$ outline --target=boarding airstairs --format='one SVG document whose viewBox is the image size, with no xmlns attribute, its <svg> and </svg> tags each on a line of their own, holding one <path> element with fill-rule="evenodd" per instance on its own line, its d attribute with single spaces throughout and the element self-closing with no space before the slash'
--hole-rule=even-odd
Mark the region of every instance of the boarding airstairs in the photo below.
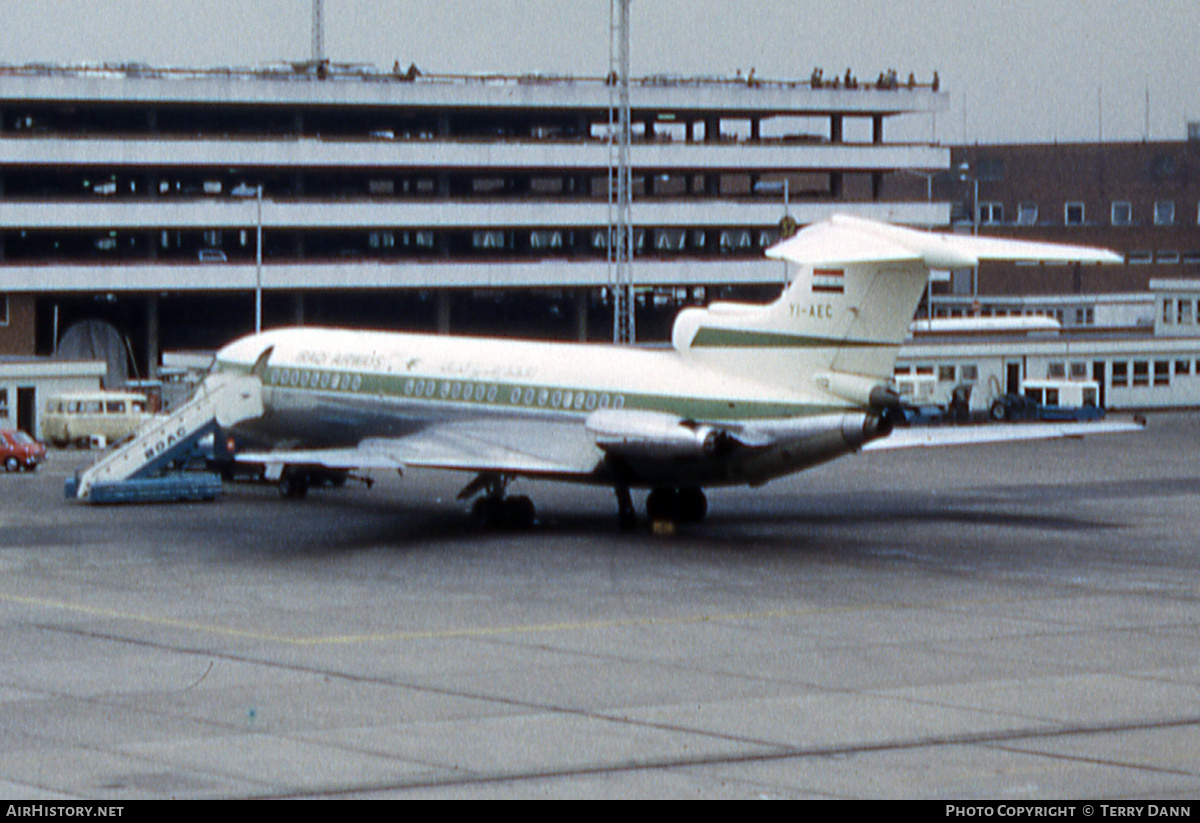
<svg viewBox="0 0 1200 823">
<path fill-rule="evenodd" d="M 132 439 L 116 448 L 90 467 L 67 479 L 64 489 L 66 496 L 94 503 L 127 502 L 147 502 L 214 498 L 220 494 L 220 478 L 214 474 L 173 471 L 195 453 L 200 440 L 234 424 L 263 415 L 262 385 L 259 376 L 210 374 L 200 385 L 190 400 L 169 415 L 157 416 L 145 424 Z"/>
</svg>

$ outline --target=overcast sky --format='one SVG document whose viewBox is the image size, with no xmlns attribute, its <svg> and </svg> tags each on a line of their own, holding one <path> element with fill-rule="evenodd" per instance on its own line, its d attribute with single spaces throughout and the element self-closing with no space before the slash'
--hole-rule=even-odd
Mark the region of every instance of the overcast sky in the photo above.
<svg viewBox="0 0 1200 823">
<path fill-rule="evenodd" d="M 928 80 L 936 69 L 951 100 L 950 112 L 890 127 L 888 138 L 936 139 L 941 142 L 1141 140 L 1148 131 L 1150 139 L 1183 139 L 1187 120 L 1200 120 L 1200 2 L 1193 0 L 936 0 L 823 0 L 633 0 L 632 74 L 730 75 L 753 68 L 760 77 L 806 78 L 819 65 L 828 76 L 849 69 L 866 81 L 890 67 Z M 372 63 L 388 69 L 396 59 L 435 73 L 540 72 L 600 75 L 608 70 L 609 0 L 326 0 L 326 54 L 335 61 Z M 136 62 L 183 66 L 250 65 L 307 57 L 310 50 L 311 0 L 1 0 L 0 63 L 57 62 Z"/>
</svg>

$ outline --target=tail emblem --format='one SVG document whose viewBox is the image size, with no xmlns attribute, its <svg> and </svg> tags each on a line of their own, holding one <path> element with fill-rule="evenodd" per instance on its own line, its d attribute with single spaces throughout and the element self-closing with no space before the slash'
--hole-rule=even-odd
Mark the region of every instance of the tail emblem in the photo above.
<svg viewBox="0 0 1200 823">
<path fill-rule="evenodd" d="M 817 293 L 844 293 L 844 269 L 814 269 L 812 279 L 812 292 Z"/>
</svg>

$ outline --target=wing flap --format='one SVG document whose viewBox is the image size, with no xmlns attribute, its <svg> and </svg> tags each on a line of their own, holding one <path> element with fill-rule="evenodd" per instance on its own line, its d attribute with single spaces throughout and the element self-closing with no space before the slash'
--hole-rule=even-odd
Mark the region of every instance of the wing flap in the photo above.
<svg viewBox="0 0 1200 823">
<path fill-rule="evenodd" d="M 368 438 L 353 447 L 239 453 L 237 460 L 248 463 L 306 465 L 335 469 L 389 469 L 424 468 L 517 474 L 531 476 L 583 476 L 593 473 L 603 455 L 591 442 L 581 424 L 534 421 L 477 421 L 469 425 L 450 423 L 431 426 L 408 435 L 392 438 Z"/>
</svg>

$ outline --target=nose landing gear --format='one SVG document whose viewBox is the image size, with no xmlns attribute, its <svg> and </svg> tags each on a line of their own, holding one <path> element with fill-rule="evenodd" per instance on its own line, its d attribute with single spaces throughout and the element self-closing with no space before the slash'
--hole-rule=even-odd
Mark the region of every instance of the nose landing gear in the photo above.
<svg viewBox="0 0 1200 823">
<path fill-rule="evenodd" d="M 518 530 L 527 530 L 534 525 L 536 518 L 536 510 L 532 501 L 528 496 L 496 497 L 484 495 L 478 498 L 471 507 L 472 519 L 490 529 L 508 528 Z"/>
</svg>

